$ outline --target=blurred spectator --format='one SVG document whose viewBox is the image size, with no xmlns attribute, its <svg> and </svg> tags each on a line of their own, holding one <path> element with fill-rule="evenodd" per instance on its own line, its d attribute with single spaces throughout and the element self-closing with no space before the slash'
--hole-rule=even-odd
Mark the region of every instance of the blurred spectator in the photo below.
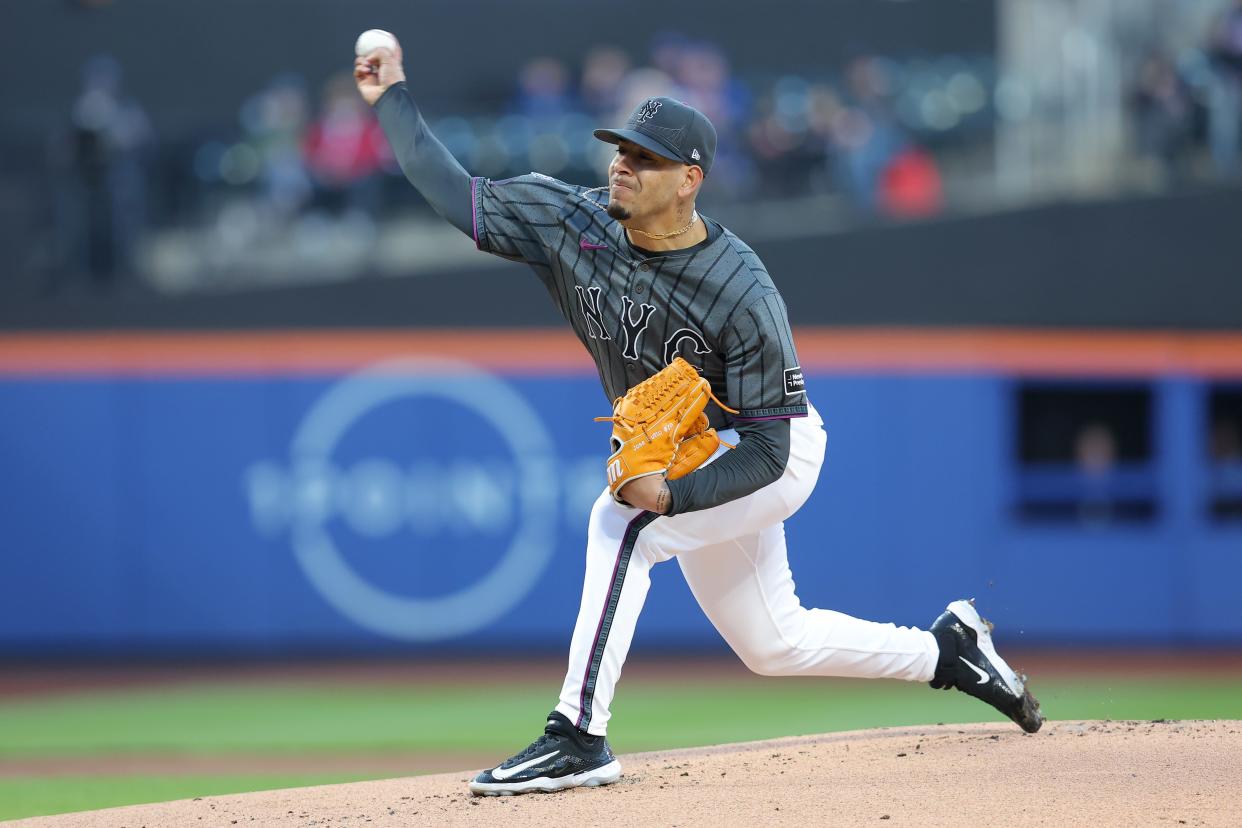
<svg viewBox="0 0 1242 828">
<path fill-rule="evenodd" d="M 1194 127 L 1194 105 L 1189 89 L 1180 76 L 1174 63 L 1161 53 L 1153 51 L 1142 64 L 1134 100 L 1138 148 L 1142 154 L 1159 162 L 1167 173 L 1177 174 L 1182 168 L 1192 144 Z"/>
<path fill-rule="evenodd" d="M 674 80 L 681 89 L 680 98 L 706 114 L 721 135 L 728 137 L 734 133 L 747 115 L 749 96 L 745 86 L 732 78 L 727 59 L 719 46 L 705 42 L 689 43 L 680 55 Z"/>
<path fill-rule="evenodd" d="M 624 108 L 620 99 L 624 81 L 631 68 L 630 60 L 621 49 L 611 46 L 597 46 L 590 51 L 584 59 L 579 94 L 585 113 L 597 120 L 610 119 Z"/>
<path fill-rule="evenodd" d="M 1236 392 L 1230 394 L 1218 394 L 1217 399 L 1221 404 L 1212 416 L 1209 435 L 1208 449 L 1211 472 L 1210 480 L 1212 513 L 1219 519 L 1232 521 L 1242 519 L 1242 393 Z"/>
<path fill-rule="evenodd" d="M 297 75 L 281 75 L 243 105 L 241 119 L 249 141 L 257 152 L 260 163 L 259 180 L 266 213 L 276 218 L 286 219 L 296 214 L 308 201 L 312 192 L 312 185 L 302 153 L 302 138 L 308 127 L 309 107 L 304 82 Z"/>
<path fill-rule="evenodd" d="M 519 87 L 512 107 L 513 113 L 535 119 L 547 119 L 559 117 L 574 110 L 574 102 L 571 93 L 568 68 L 559 60 L 549 57 L 540 57 L 528 61 L 519 73 Z"/>
<path fill-rule="evenodd" d="M 943 197 L 940 173 L 931 154 L 917 147 L 909 146 L 896 154 L 882 174 L 880 185 L 879 204 L 883 212 L 890 216 L 900 218 L 918 218 L 933 215 L 939 212 L 942 206 Z"/>
<path fill-rule="evenodd" d="M 761 97 L 756 107 L 756 117 L 751 123 L 748 134 L 749 150 L 758 168 L 757 192 L 763 196 L 801 195 L 813 190 L 817 182 L 824 187 L 824 166 L 832 118 L 840 108 L 839 99 L 828 85 L 808 85 L 804 79 L 793 76 L 779 78 L 771 91 Z"/>
<path fill-rule="evenodd" d="M 627 74 L 623 80 L 618 96 L 620 107 L 613 115 L 613 122 L 621 124 L 634 108 L 646 98 L 664 95 L 675 97 L 668 91 L 678 89 L 672 78 L 661 70 L 651 67 L 638 67 Z"/>
<path fill-rule="evenodd" d="M 1075 436 L 1074 451 L 1075 463 L 1080 473 L 1089 478 L 1104 478 L 1113 470 L 1117 460 L 1117 440 L 1110 426 L 1100 422 L 1092 422 L 1084 425 Z"/>
<path fill-rule="evenodd" d="M 681 74 L 681 62 L 683 53 L 691 44 L 691 39 L 677 31 L 666 30 L 658 32 L 651 38 L 650 57 L 651 67 L 675 81 L 679 79 Z M 681 89 L 671 88 L 661 94 L 680 99 Z"/>
<path fill-rule="evenodd" d="M 729 198 L 744 194 L 752 174 L 752 164 L 747 154 L 743 138 L 745 123 L 749 115 L 750 97 L 746 87 L 731 76 L 727 59 L 721 49 L 714 44 L 700 41 L 685 43 L 676 56 L 674 82 L 680 89 L 678 97 L 706 114 L 715 127 L 719 138 L 718 147 L 712 172 L 712 197 Z"/>
<path fill-rule="evenodd" d="M 85 275 L 92 286 L 113 287 L 119 276 L 131 270 L 135 247 L 146 224 L 146 151 L 153 139 L 151 124 L 141 106 L 122 92 L 122 68 L 114 57 L 103 55 L 91 59 L 83 66 L 81 91 L 72 105 L 69 126 L 53 135 L 49 147 L 55 194 L 56 250 L 61 259 L 57 268 L 61 276 Z"/>
<path fill-rule="evenodd" d="M 848 105 L 836 113 L 830 132 L 831 143 L 841 185 L 857 204 L 871 210 L 880 209 L 880 187 L 885 171 L 907 144 L 892 112 L 890 79 L 878 57 L 868 55 L 856 58 L 847 69 Z"/>
<path fill-rule="evenodd" d="M 1108 425 L 1100 422 L 1092 422 L 1084 425 L 1075 436 L 1074 449 L 1075 465 L 1083 482 L 1082 496 L 1079 505 L 1079 518 L 1086 523 L 1106 523 L 1112 519 L 1115 499 L 1113 475 L 1117 462 L 1118 451 L 1116 435 Z"/>
<path fill-rule="evenodd" d="M 1209 127 L 1212 156 L 1218 170 L 1228 176 L 1238 172 L 1238 160 L 1242 130 L 1242 0 L 1234 0 L 1233 5 L 1219 17 L 1210 34 L 1208 52 L 1213 62 L 1215 73 L 1211 94 Z"/>
<path fill-rule="evenodd" d="M 333 76 L 325 85 L 320 116 L 308 128 L 303 143 L 304 156 L 317 188 L 317 202 L 333 211 L 362 211 L 373 216 L 377 211 L 382 180 L 377 176 L 391 160 L 391 151 L 371 109 L 358 95 L 351 74 Z"/>
</svg>

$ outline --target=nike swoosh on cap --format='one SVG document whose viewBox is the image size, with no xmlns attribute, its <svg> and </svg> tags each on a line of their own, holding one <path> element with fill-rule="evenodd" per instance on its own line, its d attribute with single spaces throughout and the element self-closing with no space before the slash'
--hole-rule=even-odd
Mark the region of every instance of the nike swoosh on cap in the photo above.
<svg viewBox="0 0 1242 828">
<path fill-rule="evenodd" d="M 499 767 L 495 768 L 492 772 L 493 779 L 502 780 L 506 780 L 524 770 L 558 754 L 560 750 L 555 750 L 550 753 L 527 761 L 506 769 Z"/>
</svg>

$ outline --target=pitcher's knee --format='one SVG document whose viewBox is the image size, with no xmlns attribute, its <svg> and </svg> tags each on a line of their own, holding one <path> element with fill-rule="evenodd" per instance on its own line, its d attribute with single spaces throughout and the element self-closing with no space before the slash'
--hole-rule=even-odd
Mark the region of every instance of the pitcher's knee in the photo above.
<svg viewBox="0 0 1242 828">
<path fill-rule="evenodd" d="M 777 643 L 764 646 L 735 650 L 747 668 L 758 675 L 769 676 L 779 676 L 792 674 L 797 672 L 798 651 L 782 643 Z"/>
</svg>

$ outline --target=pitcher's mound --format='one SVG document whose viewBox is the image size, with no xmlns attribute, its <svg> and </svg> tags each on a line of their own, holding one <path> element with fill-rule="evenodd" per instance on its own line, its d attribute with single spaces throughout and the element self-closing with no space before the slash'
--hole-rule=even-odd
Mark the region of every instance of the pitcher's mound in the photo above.
<svg viewBox="0 0 1242 828">
<path fill-rule="evenodd" d="M 1049 722 L 1040 733 L 1027 736 L 1011 725 L 945 725 L 832 734 L 654 753 L 621 755 L 626 774 L 613 786 L 551 794 L 478 798 L 466 791 L 468 772 L 217 797 L 24 820 L 16 825 L 165 827 L 200 826 L 530 826 L 573 825 L 691 826 L 842 825 L 911 826 L 1124 825 L 1238 825 L 1242 806 L 1242 721 Z"/>
</svg>

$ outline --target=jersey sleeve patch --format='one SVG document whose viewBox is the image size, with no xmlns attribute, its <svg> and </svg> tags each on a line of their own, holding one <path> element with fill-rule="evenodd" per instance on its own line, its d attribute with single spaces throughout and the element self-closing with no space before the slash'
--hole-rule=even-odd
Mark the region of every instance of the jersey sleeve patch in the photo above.
<svg viewBox="0 0 1242 828">
<path fill-rule="evenodd" d="M 790 396 L 805 393 L 805 382 L 803 373 L 799 366 L 784 370 L 784 384 L 786 396 Z"/>
</svg>

